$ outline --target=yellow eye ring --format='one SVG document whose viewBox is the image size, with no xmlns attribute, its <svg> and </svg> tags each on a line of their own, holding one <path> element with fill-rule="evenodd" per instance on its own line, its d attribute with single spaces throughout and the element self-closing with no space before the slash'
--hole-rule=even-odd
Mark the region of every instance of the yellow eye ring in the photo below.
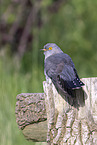
<svg viewBox="0 0 97 145">
<path fill-rule="evenodd" d="M 49 50 L 52 50 L 52 47 L 49 47 Z"/>
</svg>

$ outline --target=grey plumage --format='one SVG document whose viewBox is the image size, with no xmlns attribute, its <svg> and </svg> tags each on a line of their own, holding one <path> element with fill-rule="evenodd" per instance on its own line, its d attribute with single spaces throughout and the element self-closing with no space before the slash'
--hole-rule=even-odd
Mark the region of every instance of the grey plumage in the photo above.
<svg viewBox="0 0 97 145">
<path fill-rule="evenodd" d="M 68 55 L 64 53 L 63 52 L 56 44 L 52 43 L 49 43 L 45 45 L 43 51 L 44 49 L 45 61 L 45 66 L 44 71 L 45 69 L 45 73 L 50 79 L 51 77 L 51 79 L 54 84 L 56 88 L 61 94 L 66 94 L 67 92 L 70 96 L 74 97 L 73 91 L 74 89 L 78 89 L 82 87 L 85 84 L 81 81 L 80 81 L 79 77 L 75 68 L 74 64 L 72 60 L 69 56 L 70 55 Z"/>
</svg>

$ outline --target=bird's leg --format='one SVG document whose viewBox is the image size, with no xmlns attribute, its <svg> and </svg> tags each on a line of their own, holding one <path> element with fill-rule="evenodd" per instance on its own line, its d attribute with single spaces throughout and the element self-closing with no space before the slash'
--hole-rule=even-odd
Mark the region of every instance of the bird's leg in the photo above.
<svg viewBox="0 0 97 145">
<path fill-rule="evenodd" d="M 46 72 L 44 72 L 45 74 L 46 81 L 49 85 L 50 84 L 52 83 L 51 79 L 47 76 Z"/>
</svg>

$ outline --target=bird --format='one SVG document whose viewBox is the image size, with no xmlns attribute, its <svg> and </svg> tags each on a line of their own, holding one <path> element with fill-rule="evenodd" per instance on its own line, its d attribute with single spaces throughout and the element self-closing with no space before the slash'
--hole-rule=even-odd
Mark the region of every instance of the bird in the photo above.
<svg viewBox="0 0 97 145">
<path fill-rule="evenodd" d="M 52 82 L 59 93 L 65 95 L 67 94 L 69 97 L 74 97 L 74 90 L 79 89 L 83 86 L 84 86 L 84 84 L 80 79 L 78 75 L 74 64 L 71 58 L 68 54 L 66 54 L 54 43 L 48 43 L 43 47 L 45 48 L 41 49 L 44 53 L 45 57 L 44 64 L 44 72 L 47 80 L 49 77 L 52 81 Z"/>
</svg>

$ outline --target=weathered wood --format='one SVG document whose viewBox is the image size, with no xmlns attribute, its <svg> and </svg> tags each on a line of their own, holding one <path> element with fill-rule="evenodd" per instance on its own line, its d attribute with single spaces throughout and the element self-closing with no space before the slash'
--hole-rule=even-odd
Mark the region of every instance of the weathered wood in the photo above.
<svg viewBox="0 0 97 145">
<path fill-rule="evenodd" d="M 51 81 L 50 79 L 48 82 L 43 82 L 44 89 L 44 93 L 39 93 L 35 94 L 31 93 L 27 94 L 20 94 L 17 96 L 16 111 L 16 118 L 19 128 L 22 129 L 23 134 L 25 135 L 26 139 L 36 141 L 46 141 L 46 137 L 47 138 L 48 144 L 75 145 L 96 145 L 97 143 L 97 90 L 97 78 L 83 78 L 82 80 L 85 84 L 85 85 L 82 89 L 78 90 L 75 91 L 76 97 L 75 99 L 69 98 L 65 96 L 61 97 L 58 93 Z M 46 105 L 45 107 L 45 103 L 46 101 Z"/>
<path fill-rule="evenodd" d="M 67 96 L 63 96 L 63 99 L 57 92 L 54 85 L 52 83 L 50 79 L 49 82 L 44 82 L 44 88 L 46 104 L 47 116 L 48 123 L 48 127 L 47 140 L 49 144 L 74 145 L 96 145 L 97 143 L 97 98 L 97 78 L 83 78 L 82 80 L 85 84 L 85 85 L 82 89 L 78 90 L 75 91 L 76 95 L 76 97 L 75 99 L 66 97 Z"/>
<path fill-rule="evenodd" d="M 35 142 L 46 142 L 47 132 L 47 121 L 42 121 L 37 123 L 31 124 L 29 125 L 24 128 L 22 132 L 23 132 L 24 135 L 27 140 L 31 140 Z"/>
<path fill-rule="evenodd" d="M 45 106 L 44 93 L 21 93 L 23 94 L 19 94 L 16 98 L 17 99 L 15 112 L 16 114 L 16 121 L 18 125 L 18 126 L 22 131 L 26 139 L 34 141 L 46 141 L 47 127 L 47 118 Z"/>
</svg>

